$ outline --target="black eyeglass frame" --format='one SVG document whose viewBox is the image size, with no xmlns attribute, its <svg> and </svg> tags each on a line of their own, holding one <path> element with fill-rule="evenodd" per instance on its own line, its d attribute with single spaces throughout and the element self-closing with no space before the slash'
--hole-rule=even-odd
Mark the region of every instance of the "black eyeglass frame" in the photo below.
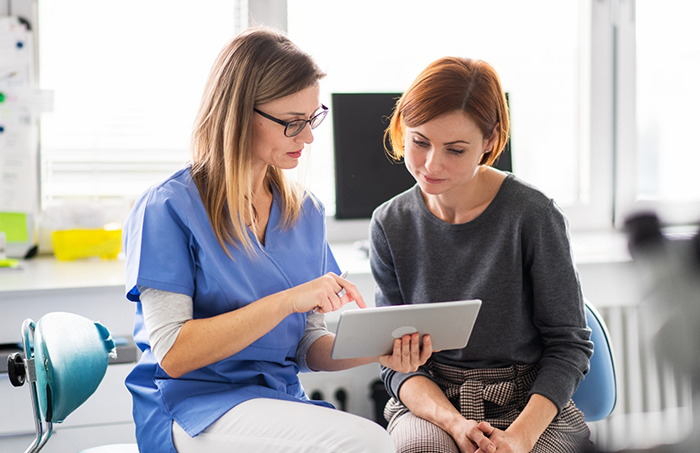
<svg viewBox="0 0 700 453">
<path fill-rule="evenodd" d="M 312 130 L 315 129 L 325 118 L 329 110 L 327 106 L 321 104 L 321 111 L 309 119 L 305 120 L 300 119 L 287 122 L 274 117 L 261 111 L 256 108 L 252 110 L 264 117 L 281 125 L 285 126 L 284 133 L 285 136 L 290 138 L 300 134 L 304 129 L 308 122 Z M 288 131 L 291 125 L 297 125 L 303 123 L 303 124 L 296 133 L 289 135 Z"/>
</svg>

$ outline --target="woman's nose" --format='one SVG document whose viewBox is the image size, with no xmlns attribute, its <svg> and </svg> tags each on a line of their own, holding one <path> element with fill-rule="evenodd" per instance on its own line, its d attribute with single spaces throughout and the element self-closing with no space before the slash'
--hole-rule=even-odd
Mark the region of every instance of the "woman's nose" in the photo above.
<svg viewBox="0 0 700 453">
<path fill-rule="evenodd" d="M 309 124 L 307 123 L 302 131 L 297 135 L 295 137 L 297 140 L 302 142 L 306 144 L 311 144 L 314 140 L 314 135 L 312 130 Z"/>
<path fill-rule="evenodd" d="M 440 165 L 437 154 L 433 148 L 426 153 L 425 168 L 430 172 L 438 170 Z"/>
</svg>

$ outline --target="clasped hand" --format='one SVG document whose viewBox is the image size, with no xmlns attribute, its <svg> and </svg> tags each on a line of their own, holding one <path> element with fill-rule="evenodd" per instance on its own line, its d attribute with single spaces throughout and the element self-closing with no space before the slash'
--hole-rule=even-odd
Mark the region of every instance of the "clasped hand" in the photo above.
<svg viewBox="0 0 700 453">
<path fill-rule="evenodd" d="M 524 438 L 510 432 L 497 429 L 487 422 L 479 422 L 465 419 L 463 425 L 463 431 L 458 433 L 451 433 L 462 453 L 494 453 L 498 452 L 511 453 L 525 453 L 529 452 L 531 448 L 527 446 Z"/>
</svg>

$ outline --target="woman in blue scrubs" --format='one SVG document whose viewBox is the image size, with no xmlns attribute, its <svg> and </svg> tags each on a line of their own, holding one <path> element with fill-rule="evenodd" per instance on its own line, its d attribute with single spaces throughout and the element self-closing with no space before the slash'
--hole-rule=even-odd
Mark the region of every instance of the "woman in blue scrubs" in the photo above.
<svg viewBox="0 0 700 453">
<path fill-rule="evenodd" d="M 394 452 L 392 438 L 375 422 L 332 409 L 331 404 L 309 400 L 297 376 L 300 371 L 334 371 L 374 362 L 401 372 L 415 371 L 432 353 L 428 337 L 420 351 L 416 334 L 397 340 L 392 356 L 335 361 L 329 358 L 334 336 L 327 331 L 322 315 L 355 300 L 360 307 L 366 306 L 355 285 L 338 276 L 339 270 L 326 238 L 324 207 L 311 193 L 287 180 L 282 170 L 295 168 L 328 109 L 319 102 L 319 81 L 325 75 L 309 56 L 282 35 L 261 27 L 241 33 L 222 50 L 209 76 L 192 137 L 193 162 L 148 190 L 135 204 L 123 231 L 127 262 L 127 298 L 137 303 L 134 337 L 144 354 L 126 382 L 133 396 L 136 435 L 141 452 L 305 451 Z"/>
</svg>

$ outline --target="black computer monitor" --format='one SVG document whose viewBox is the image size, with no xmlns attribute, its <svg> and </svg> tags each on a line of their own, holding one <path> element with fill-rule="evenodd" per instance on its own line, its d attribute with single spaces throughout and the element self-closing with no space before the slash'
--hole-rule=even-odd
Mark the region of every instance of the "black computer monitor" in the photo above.
<svg viewBox="0 0 700 453">
<path fill-rule="evenodd" d="M 384 148 L 384 131 L 388 127 L 391 114 L 401 93 L 333 93 L 331 97 L 333 121 L 333 135 L 335 166 L 336 219 L 368 219 L 376 207 L 385 201 L 413 186 L 416 182 L 402 163 L 396 163 L 388 157 Z M 511 171 L 510 141 L 495 166 L 501 170 Z"/>
<path fill-rule="evenodd" d="M 380 204 L 414 185 L 415 181 L 402 163 L 395 163 L 387 155 L 384 148 L 384 132 L 389 123 L 389 118 L 401 93 L 333 93 L 332 98 L 333 132 L 335 167 L 336 219 L 357 219 L 370 218 L 373 211 Z"/>
</svg>

